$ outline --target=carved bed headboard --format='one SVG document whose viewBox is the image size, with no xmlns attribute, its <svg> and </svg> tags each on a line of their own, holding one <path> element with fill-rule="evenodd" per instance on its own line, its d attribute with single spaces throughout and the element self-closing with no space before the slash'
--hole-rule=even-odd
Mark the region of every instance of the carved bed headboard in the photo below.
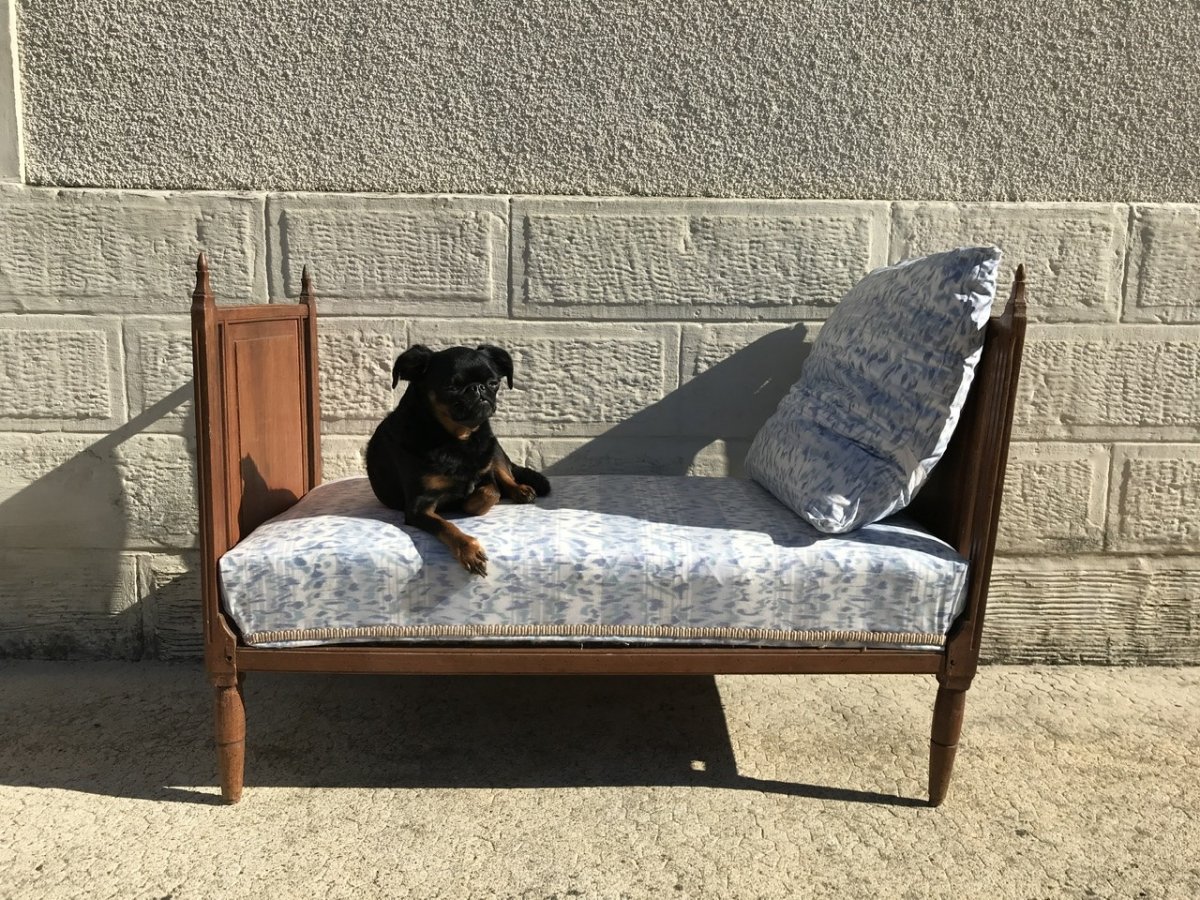
<svg viewBox="0 0 1200 900">
<path fill-rule="evenodd" d="M 201 490 L 214 519 L 211 530 L 218 536 L 217 554 L 225 552 L 260 523 L 291 506 L 321 480 L 319 397 L 317 383 L 316 306 L 306 269 L 300 303 L 217 308 L 210 286 L 206 258 L 200 255 L 192 308 L 193 342 Z"/>
</svg>

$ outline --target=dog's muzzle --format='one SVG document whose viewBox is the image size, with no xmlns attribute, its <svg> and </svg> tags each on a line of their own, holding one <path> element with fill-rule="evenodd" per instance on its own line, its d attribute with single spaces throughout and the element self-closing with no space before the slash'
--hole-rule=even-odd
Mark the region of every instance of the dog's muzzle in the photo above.
<svg viewBox="0 0 1200 900">
<path fill-rule="evenodd" d="M 481 423 L 495 412 L 497 404 L 495 399 L 482 384 L 474 387 L 468 393 L 456 406 L 455 412 L 457 419 L 465 424 L 473 425 Z"/>
</svg>

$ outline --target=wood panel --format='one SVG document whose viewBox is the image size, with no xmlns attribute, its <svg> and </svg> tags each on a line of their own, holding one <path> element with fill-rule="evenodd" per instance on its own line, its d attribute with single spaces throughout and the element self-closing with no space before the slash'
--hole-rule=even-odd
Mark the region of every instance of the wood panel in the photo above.
<svg viewBox="0 0 1200 900">
<path fill-rule="evenodd" d="M 234 544 L 265 520 L 287 509 L 307 492 L 308 452 L 304 431 L 307 418 L 307 396 L 302 387 L 306 367 L 302 349 L 302 322 L 296 319 L 225 323 L 221 328 L 225 369 L 226 464 L 227 528 Z"/>
</svg>

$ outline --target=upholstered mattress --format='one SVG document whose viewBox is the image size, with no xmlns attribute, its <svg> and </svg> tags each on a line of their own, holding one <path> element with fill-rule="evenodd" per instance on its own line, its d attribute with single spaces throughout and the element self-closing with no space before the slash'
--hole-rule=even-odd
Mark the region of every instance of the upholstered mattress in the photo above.
<svg viewBox="0 0 1200 900">
<path fill-rule="evenodd" d="M 553 493 L 531 505 L 500 504 L 483 517 L 458 517 L 455 523 L 481 542 L 489 556 L 487 578 L 467 574 L 435 537 L 404 525 L 402 514 L 379 505 L 364 477 L 320 485 L 289 510 L 261 526 L 219 560 L 224 605 L 248 644 L 264 648 L 359 642 L 673 643 L 743 646 L 940 646 L 965 598 L 967 563 L 954 550 L 900 515 L 840 536 L 819 533 L 754 482 L 739 479 L 653 476 L 563 476 L 552 479 Z"/>
</svg>

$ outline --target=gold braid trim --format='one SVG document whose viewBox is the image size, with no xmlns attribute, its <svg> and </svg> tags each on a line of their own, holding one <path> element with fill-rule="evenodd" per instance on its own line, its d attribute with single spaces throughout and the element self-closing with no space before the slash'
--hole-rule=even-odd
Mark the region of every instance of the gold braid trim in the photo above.
<svg viewBox="0 0 1200 900">
<path fill-rule="evenodd" d="M 294 629 L 254 633 L 245 637 L 247 644 L 319 640 L 334 642 L 341 640 L 371 638 L 385 639 L 430 638 L 448 639 L 488 637 L 517 638 L 540 637 L 560 637 L 655 638 L 675 640 L 703 639 L 714 640 L 801 642 L 834 642 L 944 646 L 945 636 L 936 634 L 833 630 L 789 630 L 756 628 L 570 624 L 477 624 L 473 625 L 424 625 L 402 626 L 391 625 L 337 628 Z"/>
</svg>

